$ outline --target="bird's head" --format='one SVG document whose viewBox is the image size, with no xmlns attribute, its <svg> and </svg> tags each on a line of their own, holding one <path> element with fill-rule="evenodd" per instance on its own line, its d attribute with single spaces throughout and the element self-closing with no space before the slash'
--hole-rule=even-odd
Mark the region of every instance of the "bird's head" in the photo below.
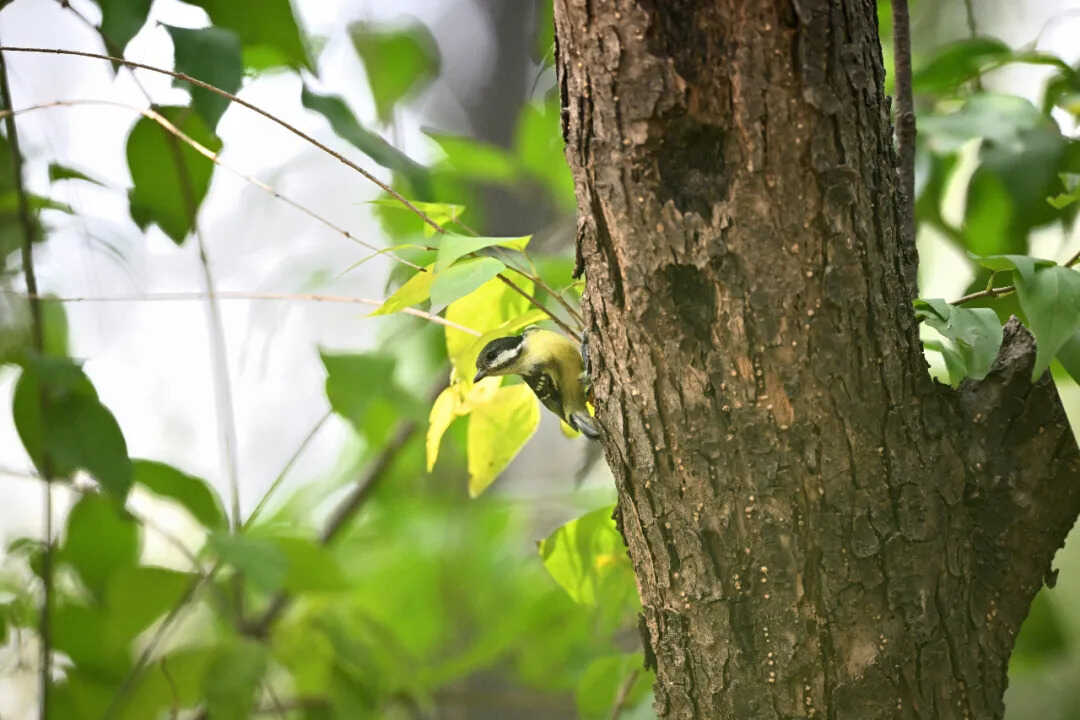
<svg viewBox="0 0 1080 720">
<path fill-rule="evenodd" d="M 485 377 L 511 374 L 517 371 L 519 360 L 524 349 L 524 336 L 510 336 L 495 339 L 486 344 L 476 358 L 476 366 L 478 371 L 473 381 L 477 382 Z"/>
</svg>

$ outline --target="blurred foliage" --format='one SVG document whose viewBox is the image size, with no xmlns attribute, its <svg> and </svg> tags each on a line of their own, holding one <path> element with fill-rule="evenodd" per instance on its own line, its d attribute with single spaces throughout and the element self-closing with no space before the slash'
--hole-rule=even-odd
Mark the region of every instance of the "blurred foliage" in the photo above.
<svg viewBox="0 0 1080 720">
<path fill-rule="evenodd" d="M 499 377 L 473 383 L 476 353 L 487 341 L 556 318 L 570 327 L 579 292 L 569 248 L 550 242 L 550 227 L 517 238 L 484 234 L 500 197 L 549 208 L 551 227 L 571 221 L 576 199 L 562 151 L 558 98 L 521 105 L 512 141 L 503 146 L 435 130 L 426 131 L 438 157 L 422 164 L 386 140 L 382 131 L 441 74 L 441 55 L 429 29 L 411 24 L 355 23 L 347 31 L 374 101 L 374 118 L 360 118 L 340 94 L 321 90 L 309 72 L 301 78 L 301 105 L 322 117 L 350 149 L 391 172 L 391 183 L 428 221 L 385 193 L 371 204 L 385 248 L 354 260 L 345 273 L 375 257 L 396 259 L 378 316 L 395 335 L 372 352 L 318 349 L 326 374 L 326 404 L 353 430 L 360 449 L 353 475 L 370 483 L 360 488 L 314 481 L 280 500 L 272 516 L 232 528 L 214 484 L 160 461 L 129 458 L 122 430 L 70 352 L 63 305 L 45 301 L 43 352 L 33 351 L 25 302 L 0 294 L 0 360 L 19 371 L 12 407 L 13 422 L 37 472 L 80 493 L 55 544 L 53 646 L 65 658 L 53 689 L 51 718 L 154 718 L 204 709 L 214 720 L 270 712 L 293 719 L 439 717 L 442 707 L 493 708 L 502 694 L 552 717 L 606 718 L 622 697 L 625 718 L 650 718 L 651 673 L 645 671 L 635 626 L 640 604 L 625 547 L 612 519 L 611 492 L 538 543 L 531 508 L 486 493 L 537 430 L 542 409 L 528 387 Z M 1080 119 L 1078 69 L 1051 55 L 979 35 L 918 52 L 914 81 L 919 107 L 917 221 L 960 250 L 975 274 L 967 300 L 917 299 L 915 315 L 935 333 L 926 350 L 942 355 L 950 384 L 986 376 L 1001 344 L 1001 322 L 1016 313 L 1039 340 L 1036 377 L 1050 367 L 1080 379 L 1080 283 L 1070 260 L 1033 258 L 1031 234 L 1047 227 L 1073 228 L 1080 199 L 1080 146 L 1058 126 L 1063 114 Z M 245 73 L 313 71 L 309 47 L 288 0 L 194 0 L 214 25 L 195 29 L 168 27 L 176 69 L 231 92 L 241 89 Z M 215 165 L 146 117 L 131 127 L 126 148 L 131 219 L 144 231 L 153 223 L 177 244 L 185 243 L 210 186 Z M 34 538 L 13 540 L 0 581 L 0 639 L 16 642 L 37 630 L 45 546 Z M 1013 656 L 1014 697 L 1032 696 L 1022 678 L 1056 667 L 1080 668 L 1060 601 L 1040 593 Z M 145 564 L 142 550 L 154 520 L 131 514 L 132 489 L 182 509 L 199 530 L 197 549 L 180 569 Z M 229 101 L 194 87 L 187 105 L 157 108 L 171 123 L 216 153 L 223 148 L 214 131 Z M 22 237 L 8 142 L 0 137 L 0 283 L 10 282 Z M 1049 67 L 1052 73 L 1039 103 L 982 89 L 982 75 L 1018 62 Z M 146 23 L 150 1 L 98 0 L 107 46 L 119 53 Z M 529 49 L 541 72 L 551 72 L 551 2 L 540 2 L 538 34 Z M 71 211 L 46 197 L 30 195 L 35 241 L 45 236 L 47 213 Z M 97 182 L 91 173 L 52 163 L 50 182 Z M 891 67 L 890 7 L 878 3 L 887 66 Z M 184 630 L 165 643 L 154 638 L 177 614 Z M 408 310 L 443 315 L 447 328 L 402 315 Z M 1057 710 L 1080 707 L 1080 693 L 1065 687 Z M 950 195 L 963 196 L 959 223 L 947 206 Z M 325 518 L 341 520 L 332 534 Z"/>
</svg>

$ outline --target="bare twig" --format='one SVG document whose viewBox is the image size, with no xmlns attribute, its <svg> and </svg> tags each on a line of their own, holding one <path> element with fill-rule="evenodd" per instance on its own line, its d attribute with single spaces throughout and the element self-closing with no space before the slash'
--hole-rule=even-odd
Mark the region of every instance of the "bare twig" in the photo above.
<svg viewBox="0 0 1080 720">
<path fill-rule="evenodd" d="M 217 297 L 222 300 L 247 300 L 296 301 L 334 303 L 361 304 L 379 307 L 386 301 L 371 298 L 303 293 L 238 292 L 230 291 L 218 291 Z M 206 294 L 195 292 L 174 292 L 137 295 L 77 296 L 35 296 L 39 301 L 68 303 L 87 302 L 149 302 L 206 300 Z M 413 308 L 404 308 L 398 312 L 421 318 L 431 322 L 455 329 L 475 337 L 480 337 L 481 333 L 473 329 L 429 312 Z M 26 294 L 0 290 L 1 293 L 30 297 Z"/>
<path fill-rule="evenodd" d="M 391 248 L 381 248 L 358 237 L 307 207 L 284 195 L 268 184 L 227 164 L 220 158 L 220 154 L 211 150 L 186 134 L 165 117 L 151 108 L 143 108 L 117 101 L 96 99 L 69 99 L 52 101 L 18 109 L 13 111 L 5 110 L 0 111 L 0 118 L 9 114 L 17 115 L 27 112 L 58 107 L 70 107 L 92 105 L 118 107 L 137 113 L 155 122 L 218 166 L 283 202 L 289 205 L 346 238 L 377 253 L 390 255 L 395 261 L 417 269 L 421 267 L 393 253 Z"/>
<path fill-rule="evenodd" d="M 111 720 L 119 716 L 128 699 L 129 691 L 133 689 L 136 682 L 141 676 L 157 648 L 180 615 L 202 585 L 211 581 L 222 566 L 219 560 L 205 575 L 193 579 L 182 595 L 161 622 L 133 665 L 125 676 L 102 716 L 102 720 Z"/>
<path fill-rule="evenodd" d="M 496 277 L 513 290 L 526 299 L 533 305 L 548 315 L 553 322 L 565 332 L 575 339 L 580 345 L 581 339 L 579 334 L 544 306 L 532 295 L 528 293 L 504 275 L 501 274 Z"/>
<path fill-rule="evenodd" d="M 5 118 L 8 142 L 10 146 L 13 176 L 18 204 L 18 213 L 23 235 L 21 249 L 23 271 L 28 294 L 35 298 L 29 301 L 32 325 L 32 337 L 34 349 L 40 356 L 44 351 L 44 331 L 41 304 L 37 299 L 38 289 L 33 261 L 33 244 L 36 232 L 23 180 L 22 158 L 15 119 L 9 115 Z M 51 610 L 53 590 L 53 574 L 51 470 L 47 452 L 42 449 L 41 460 L 44 477 L 43 492 L 43 520 L 44 548 L 42 558 L 43 599 L 40 620 L 40 685 L 41 699 L 39 707 L 41 720 L 46 720 L 50 713 L 51 668 Z M 6 63 L 0 51 L 0 98 L 5 109 L 12 109 L 12 104 Z M 39 382 L 38 387 L 38 401 L 43 410 L 48 399 Z M 47 432 L 43 426 L 39 432 Z"/>
<path fill-rule="evenodd" d="M 303 139 L 357 172 L 402 204 L 440 234 L 447 234 L 446 229 L 391 187 L 363 168 L 301 130 L 264 109 L 217 87 L 186 74 L 109 55 L 56 48 L 41 48 L 2 46 L 0 51 L 22 52 L 76 56 L 108 60 L 128 67 L 142 69 L 166 75 L 202 88 L 226 98 L 261 115 Z M 580 342 L 580 336 L 532 296 L 521 290 L 501 273 L 499 279 L 528 299 L 533 305 L 547 314 L 555 324 Z"/>
<path fill-rule="evenodd" d="M 417 420 L 404 420 L 399 422 L 393 436 L 380 451 L 353 489 L 333 510 L 318 540 L 323 545 L 330 544 L 364 505 L 381 482 L 400 452 L 421 427 Z M 266 610 L 246 628 L 246 632 L 256 637 L 265 636 L 273 624 L 287 608 L 291 600 L 287 593 L 279 592 L 271 601 Z M 441 381 L 434 386 L 429 394 L 429 402 L 433 402 L 446 387 L 446 383 Z"/>
<path fill-rule="evenodd" d="M 1 46 L 0 51 L 62 55 L 93 58 L 110 61 L 125 66 L 149 71 L 169 76 L 216 94 L 257 113 L 301 138 L 357 172 L 402 204 L 427 224 L 440 233 L 446 232 L 442 227 L 402 195 L 368 171 L 296 127 L 266 110 L 235 95 L 187 74 L 104 54 L 56 48 Z"/>
<path fill-rule="evenodd" d="M 630 692 L 637 680 L 640 673 L 640 669 L 634 669 L 624 680 L 620 686 L 610 715 L 610 720 L 618 720 L 625 708 L 625 705 Z"/>
<path fill-rule="evenodd" d="M 909 243 L 914 241 L 914 179 L 916 128 L 912 86 L 910 19 L 907 0 L 893 0 L 892 7 L 893 16 L 895 88 L 897 97 L 896 120 L 899 163 L 898 173 L 901 187 L 904 194 L 904 213 L 903 224 L 905 239 Z"/>
<path fill-rule="evenodd" d="M 327 410 L 309 431 L 259 500 L 241 528 L 245 530 L 250 527 L 262 511 L 272 495 L 284 480 L 295 463 L 303 453 L 318 432 L 332 415 L 332 410 Z"/>
<path fill-rule="evenodd" d="M 381 450 L 365 474 L 357 483 L 354 488 L 334 510 L 320 537 L 321 544 L 327 544 L 335 538 L 351 517 L 362 507 L 400 451 L 420 428 L 419 421 L 410 420 L 399 423 L 394 435 Z M 292 596 L 281 590 L 271 600 L 266 610 L 244 630 L 254 637 L 264 637 L 273 624 L 289 606 Z"/>
</svg>

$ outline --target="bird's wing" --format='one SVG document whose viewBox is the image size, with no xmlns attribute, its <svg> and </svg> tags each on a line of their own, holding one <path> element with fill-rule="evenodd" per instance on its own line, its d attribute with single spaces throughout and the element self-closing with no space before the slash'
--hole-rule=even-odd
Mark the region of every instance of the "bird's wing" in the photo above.
<svg viewBox="0 0 1080 720">
<path fill-rule="evenodd" d="M 563 407 L 560 397 L 558 388 L 552 376 L 538 367 L 534 372 L 522 375 L 523 379 L 542 403 L 551 411 L 563 419 Z"/>
</svg>

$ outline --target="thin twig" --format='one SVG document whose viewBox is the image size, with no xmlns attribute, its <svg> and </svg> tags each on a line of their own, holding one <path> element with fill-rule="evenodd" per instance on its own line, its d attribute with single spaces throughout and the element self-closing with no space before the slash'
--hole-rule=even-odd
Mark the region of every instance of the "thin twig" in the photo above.
<svg viewBox="0 0 1080 720">
<path fill-rule="evenodd" d="M 904 195 L 903 210 L 904 240 L 909 243 L 914 242 L 914 196 L 915 180 L 914 176 L 916 128 L 912 86 L 910 19 L 907 0 L 892 0 L 893 22 L 895 90 L 897 98 L 896 119 L 899 166 L 898 171 L 901 188 Z"/>
<path fill-rule="evenodd" d="M 224 90 L 186 74 L 109 55 L 56 48 L 44 48 L 0 46 L 0 52 L 6 51 L 76 56 L 107 60 L 130 67 L 151 71 L 178 79 L 214 93 L 251 110 L 279 125 L 323 151 L 357 172 L 402 204 L 440 234 L 447 234 L 446 229 L 391 187 L 363 168 L 296 127 L 260 107 Z M 547 314 L 553 322 L 580 342 L 580 336 L 533 297 L 516 286 L 501 273 L 499 279 L 528 299 L 536 307 Z"/>
<path fill-rule="evenodd" d="M 231 93 L 184 73 L 174 71 L 110 55 L 57 48 L 0 46 L 0 51 L 76 56 L 106 60 L 122 65 L 170 76 L 228 99 L 259 114 L 308 142 L 363 176 L 406 207 L 432 228 L 441 233 L 446 232 L 442 227 L 402 195 L 368 171 L 296 127 L 266 110 Z"/>
<path fill-rule="evenodd" d="M 420 425 L 415 419 L 399 423 L 394 435 L 382 449 L 366 473 L 357 483 L 352 491 L 334 510 L 320 537 L 320 543 L 327 544 L 333 540 L 349 520 L 364 504 L 400 451 L 419 429 Z M 279 591 L 271 600 L 265 611 L 244 630 L 253 637 L 264 637 L 274 623 L 288 607 L 292 598 L 286 591 Z"/>
<path fill-rule="evenodd" d="M 242 527 L 243 531 L 250 527 L 262 511 L 272 495 L 284 480 L 296 462 L 303 453 L 318 432 L 333 414 L 333 410 L 327 410 L 309 431 L 259 500 L 249 516 L 244 522 Z"/>
<path fill-rule="evenodd" d="M 640 670 L 639 668 L 635 668 L 624 680 L 620 686 L 613 705 L 609 720 L 618 720 L 623 711 L 630 692 L 637 680 Z"/>
<path fill-rule="evenodd" d="M 540 303 L 534 296 L 528 293 L 504 275 L 501 274 L 496 277 L 513 290 L 526 299 L 533 305 L 548 315 L 551 320 L 565 332 L 576 340 L 580 344 L 581 340 L 581 336 L 573 329 Z"/>
<path fill-rule="evenodd" d="M 218 291 L 216 296 L 222 300 L 302 301 L 307 302 L 361 304 L 378 307 L 384 304 L 384 300 L 359 297 L 303 293 L 280 293 L 258 292 Z M 206 300 L 206 294 L 197 292 L 172 292 L 135 295 L 74 296 L 32 296 L 40 301 L 69 303 L 86 302 L 140 302 L 191 301 Z M 398 312 L 421 318 L 437 324 L 457 330 L 479 338 L 482 333 L 438 315 L 414 308 L 404 308 Z M 26 294 L 0 289 L 0 293 L 16 295 L 22 297 L 32 297 Z"/>
<path fill-rule="evenodd" d="M 363 506 L 378 487 L 400 452 L 421 427 L 417 420 L 404 420 L 399 422 L 393 436 L 383 447 L 349 494 L 333 510 L 319 538 L 319 543 L 329 545 Z M 266 610 L 246 628 L 246 632 L 256 637 L 264 637 L 273 624 L 288 607 L 291 597 L 283 591 L 274 596 Z M 433 402 L 446 387 L 446 383 L 441 381 L 434 386 L 429 394 L 429 402 Z"/>
<path fill-rule="evenodd" d="M 218 166 L 281 201 L 289 205 L 346 238 L 364 247 L 382 254 L 386 254 L 396 261 L 418 270 L 422 267 L 393 253 L 391 248 L 381 248 L 360 238 L 321 215 L 296 201 L 284 195 L 268 184 L 227 164 L 220 158 L 220 154 L 209 149 L 183 132 L 164 116 L 150 108 L 143 108 L 118 101 L 95 99 L 69 99 L 51 101 L 22 108 L 12 111 L 4 110 L 0 111 L 0 118 L 9 114 L 17 115 L 27 112 L 59 107 L 72 107 L 90 105 L 118 107 L 137 113 L 155 122 Z"/>
<path fill-rule="evenodd" d="M 10 146 L 12 169 L 18 204 L 18 214 L 22 229 L 21 257 L 27 293 L 35 297 L 29 301 L 31 317 L 33 347 L 38 355 L 44 354 L 44 331 L 41 304 L 37 299 L 38 289 L 33 260 L 33 244 L 36 232 L 23 180 L 22 156 L 14 117 L 9 115 L 5 118 L 8 142 Z M 44 478 L 43 491 L 43 520 L 44 548 L 42 558 L 43 600 L 40 619 L 40 684 L 41 700 L 39 708 L 41 720 L 46 720 L 50 713 L 51 667 L 51 610 L 53 589 L 52 506 L 51 488 L 52 476 L 47 451 L 41 450 L 41 461 Z M 0 98 L 5 109 L 13 108 L 10 91 L 6 62 L 0 52 Z M 38 383 L 38 402 L 43 415 L 47 398 L 42 385 Z M 47 432 L 42 420 L 41 434 Z M 42 448 L 48 447 L 43 441 Z"/>
<path fill-rule="evenodd" d="M 154 653 L 178 617 L 202 585 L 211 581 L 223 565 L 219 560 L 205 575 L 193 579 L 183 594 L 158 626 L 153 635 L 125 676 L 102 716 L 102 720 L 110 720 L 119 716 L 127 701 L 129 692 L 142 674 Z"/>
<path fill-rule="evenodd" d="M 978 36 L 976 22 L 972 0 L 964 0 L 966 15 L 966 19 L 969 32 L 969 36 L 973 39 Z M 981 72 L 977 70 L 974 79 L 974 86 L 977 91 L 982 91 L 983 87 L 981 81 Z"/>
</svg>

